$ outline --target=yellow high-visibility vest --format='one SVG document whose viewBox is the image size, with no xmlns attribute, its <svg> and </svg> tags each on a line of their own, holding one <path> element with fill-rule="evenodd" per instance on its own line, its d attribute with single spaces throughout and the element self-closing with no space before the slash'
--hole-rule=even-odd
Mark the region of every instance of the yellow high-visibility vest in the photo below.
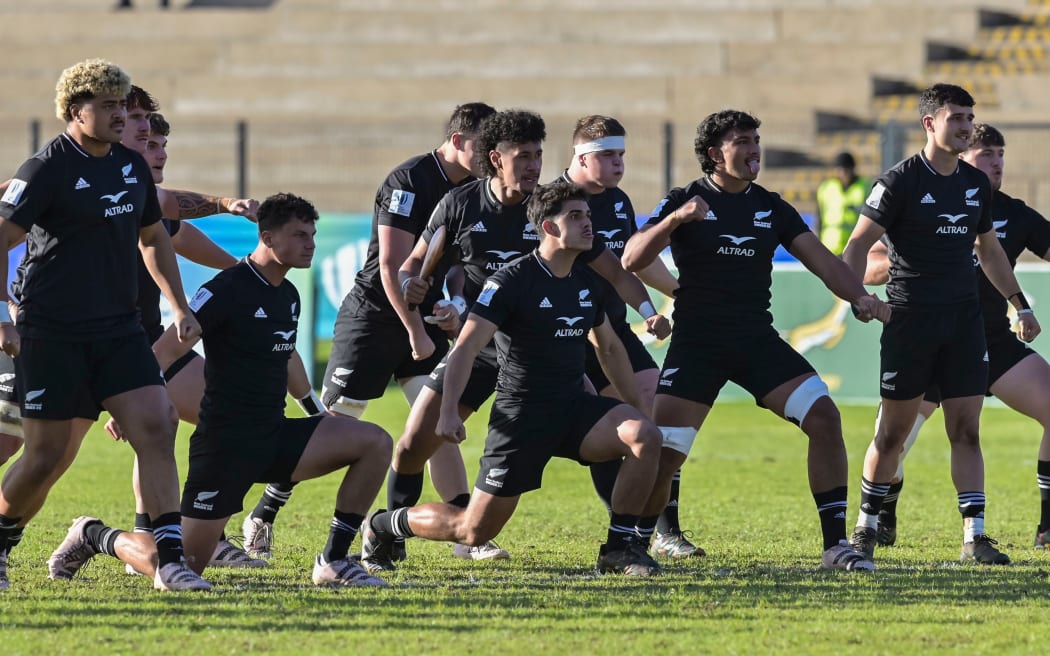
<svg viewBox="0 0 1050 656">
<path fill-rule="evenodd" d="M 835 254 L 841 254 L 858 219 L 860 210 L 864 203 L 870 188 L 870 181 L 863 177 L 859 177 L 845 189 L 837 178 L 830 178 L 821 183 L 817 191 L 817 201 L 820 212 L 821 224 L 820 238 L 823 244 Z"/>
</svg>

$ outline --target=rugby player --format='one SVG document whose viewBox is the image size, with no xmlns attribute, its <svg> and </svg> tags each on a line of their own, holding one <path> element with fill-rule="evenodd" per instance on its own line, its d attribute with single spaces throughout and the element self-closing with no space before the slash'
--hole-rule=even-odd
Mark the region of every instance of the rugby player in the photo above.
<svg viewBox="0 0 1050 656">
<path fill-rule="evenodd" d="M 291 354 L 294 350 L 301 302 L 297 289 L 285 278 L 291 268 L 309 268 L 313 255 L 318 213 L 308 201 L 287 193 L 269 197 L 258 210 L 259 242 L 251 255 L 202 286 L 190 304 L 202 326 L 205 355 L 205 389 L 198 427 L 191 438 L 189 468 L 182 501 L 188 565 L 199 574 L 210 560 L 230 516 L 241 510 L 244 496 L 255 482 L 297 482 L 347 468 L 338 492 L 327 545 L 314 561 L 312 580 L 317 585 L 346 586 L 385 586 L 346 555 L 368 508 L 380 488 L 391 451 L 391 437 L 378 426 L 347 417 L 324 415 L 298 419 L 284 418 L 284 403 Z M 154 569 L 154 542 L 149 535 L 114 530 L 93 517 L 80 517 L 50 560 L 67 564 L 60 578 L 70 578 L 97 552 L 115 556 L 147 575 Z M 191 348 L 169 329 L 154 346 L 161 366 L 169 366 Z M 211 589 L 203 580 L 198 579 L 175 589 Z"/>
<path fill-rule="evenodd" d="M 411 406 L 428 375 L 449 349 L 446 331 L 459 330 L 459 312 L 465 312 L 465 303 L 459 296 L 453 299 L 458 312 L 435 306 L 442 297 L 440 287 L 436 287 L 420 306 L 424 311 L 409 311 L 396 276 L 438 202 L 450 190 L 473 180 L 474 143 L 482 120 L 496 111 L 487 104 L 476 102 L 457 106 L 447 121 L 444 142 L 436 149 L 403 162 L 390 172 L 377 190 L 370 239 L 365 263 L 339 309 L 333 335 L 332 351 L 324 377 L 321 402 L 330 411 L 357 418 L 362 416 L 369 400 L 382 397 L 391 378 L 396 379 Z M 243 524 L 246 549 L 257 558 L 271 557 L 274 520 L 292 493 L 291 484 L 270 484 Z M 464 466 L 457 446 L 450 444 L 437 452 L 429 465 L 434 486 L 443 499 L 452 499 L 468 491 Z M 462 547 L 455 550 L 455 555 L 482 558 L 505 557 L 507 553 L 491 546 L 471 551 Z M 425 323 L 422 316 L 433 312 L 444 319 L 435 323 Z"/>
<path fill-rule="evenodd" d="M 782 244 L 839 297 L 853 304 L 860 320 L 887 319 L 888 307 L 866 292 L 859 278 L 819 241 L 792 206 L 754 182 L 760 171 L 761 152 L 758 119 L 741 111 L 725 110 L 708 116 L 698 125 L 694 148 L 705 176 L 682 188 L 672 189 L 656 207 L 649 220 L 627 243 L 622 261 L 631 271 L 647 267 L 668 244 L 678 270 L 680 287 L 676 293 L 674 330 L 660 377 L 654 405 L 654 419 L 664 433 L 660 475 L 645 514 L 654 519 L 666 502 L 673 474 L 684 463 L 698 432 L 726 381 L 734 381 L 753 395 L 759 405 L 798 425 L 809 439 L 808 462 L 810 489 L 818 509 L 823 539 L 822 567 L 849 570 L 872 570 L 873 563 L 851 548 L 846 539 L 847 460 L 838 410 L 828 395 L 828 389 L 809 363 L 777 335 L 769 310 L 773 253 Z"/>
<path fill-rule="evenodd" d="M 983 270 L 978 270 L 978 294 L 980 299 L 989 360 L 988 388 L 986 394 L 998 397 L 1009 407 L 1039 422 L 1043 430 L 1037 457 L 1037 482 L 1041 498 L 1040 518 L 1035 533 L 1034 545 L 1038 550 L 1050 547 L 1050 407 L 1045 401 L 1050 397 L 1050 366 L 1043 357 L 1017 338 L 1011 330 L 1007 314 L 1007 302 L 989 281 Z M 1012 266 L 1025 249 L 1046 260 L 1050 260 L 1050 222 L 1019 199 L 1013 198 L 1001 191 L 1005 159 L 1005 139 L 999 130 L 989 124 L 975 124 L 968 148 L 959 158 L 987 174 L 992 188 L 991 220 L 997 237 Z M 897 502 L 904 485 L 903 461 L 918 435 L 920 428 L 939 405 L 939 395 L 935 389 L 927 392 L 913 426 L 902 448 L 898 468 L 879 514 L 877 544 L 885 546 L 895 544 L 897 536 Z M 885 244 L 880 240 L 869 252 L 866 284 L 885 284 L 889 274 L 889 257 Z"/>
<path fill-rule="evenodd" d="M 1018 284 L 991 222 L 992 196 L 989 177 L 958 156 L 969 148 L 973 127 L 973 97 L 963 88 L 948 84 L 935 84 L 920 94 L 918 111 L 927 140 L 923 150 L 893 167 L 877 179 L 842 257 L 858 276 L 864 273 L 870 248 L 885 235 L 889 246 L 888 302 L 893 308 L 892 319 L 883 327 L 880 370 L 881 415 L 874 440 L 867 452 L 863 470 L 860 514 L 850 542 L 870 557 L 876 546 L 878 517 L 898 466 L 901 449 L 915 423 L 924 392 L 933 385 L 939 389 L 952 456 L 951 472 L 963 521 L 961 560 L 987 564 L 1008 564 L 1010 559 L 985 532 L 984 464 L 979 437 L 979 416 L 988 383 L 988 356 L 973 257 L 975 250 L 988 281 L 1019 310 L 1022 341 L 1032 341 L 1040 328 Z"/>
<path fill-rule="evenodd" d="M 620 259 L 627 239 L 636 232 L 635 213 L 630 198 L 619 186 L 625 171 L 626 130 L 620 121 L 609 116 L 590 115 L 578 119 L 573 134 L 573 156 L 570 164 L 561 176 L 564 180 L 578 184 L 588 192 L 592 223 L 595 234 L 603 240 L 607 250 Z M 643 404 L 642 410 L 650 415 L 660 369 L 627 320 L 626 305 L 609 282 L 601 278 L 606 301 L 606 313 L 630 359 Z M 669 502 L 659 516 L 652 551 L 654 556 L 681 558 L 705 555 L 703 550 L 693 544 L 679 526 L 678 509 L 681 471 L 677 471 L 673 479 Z M 651 265 L 638 273 L 638 278 L 672 299 L 679 283 L 658 257 Z M 622 399 L 602 370 L 592 346 L 588 341 L 586 375 L 599 395 Z M 608 508 L 612 488 L 616 479 L 619 461 L 592 464 L 590 470 L 596 489 Z M 654 526 L 638 527 L 644 539 L 652 535 Z"/>
<path fill-rule="evenodd" d="M 73 433 L 74 424 L 96 419 L 101 408 L 108 410 L 127 431 L 144 475 L 142 494 L 156 540 L 159 563 L 154 576 L 154 587 L 168 589 L 178 579 L 204 582 L 184 566 L 178 498 L 178 481 L 173 449 L 176 420 L 137 311 L 137 257 L 140 241 L 143 259 L 175 311 L 174 332 L 180 340 L 192 340 L 201 331 L 186 302 L 171 242 L 162 225 L 156 188 L 143 157 L 120 143 L 127 117 L 126 98 L 131 88 L 129 77 L 115 64 L 94 58 L 64 70 L 56 87 L 56 114 L 68 127 L 20 167 L 0 201 L 0 347 L 15 360 L 26 444 L 21 457 L 9 468 L 0 488 L 0 587 L 8 587 L 7 558 L 11 547 L 21 539 L 23 528 L 42 506 L 49 490 L 74 459 L 84 433 Z M 27 251 L 16 332 L 8 315 L 7 272 L 8 248 L 25 236 Z"/>
<path fill-rule="evenodd" d="M 539 488 L 546 463 L 555 455 L 586 463 L 624 458 L 613 493 L 608 538 L 598 554 L 598 571 L 649 577 L 660 569 L 635 539 L 635 523 L 651 490 L 659 459 L 660 431 L 633 404 L 642 404 L 623 345 L 604 316 L 604 294 L 593 273 L 576 264 L 578 256 L 591 250 L 593 238 L 586 193 L 577 185 L 558 181 L 537 189 L 528 200 L 528 217 L 540 241 L 538 248 L 495 273 L 485 283 L 447 360 L 436 434 L 457 444 L 466 438 L 459 400 L 472 376 L 473 362 L 495 337 L 501 369 L 478 479 L 467 507 L 435 503 L 371 513 L 363 528 L 363 563 L 388 561 L 395 537 L 414 537 L 478 545 L 495 538 L 511 517 L 523 493 Z M 587 393 L 583 388 L 585 360 L 584 343 L 590 333 L 606 371 L 628 403 Z"/>
</svg>

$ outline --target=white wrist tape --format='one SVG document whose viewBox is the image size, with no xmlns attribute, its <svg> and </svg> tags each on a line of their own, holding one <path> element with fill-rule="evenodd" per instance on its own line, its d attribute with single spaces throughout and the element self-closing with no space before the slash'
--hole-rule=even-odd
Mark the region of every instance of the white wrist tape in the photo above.
<svg viewBox="0 0 1050 656">
<path fill-rule="evenodd" d="M 625 150 L 625 137 L 621 136 L 607 136 L 595 140 L 574 145 L 574 155 L 579 155 L 610 150 Z"/>
<path fill-rule="evenodd" d="M 314 416 L 326 413 L 325 409 L 315 391 L 311 390 L 308 395 L 296 401 L 300 408 L 309 416 Z"/>
<path fill-rule="evenodd" d="M 455 307 L 458 314 L 462 315 L 467 312 L 468 307 L 465 299 L 461 296 L 456 295 L 451 300 L 451 304 Z"/>
<path fill-rule="evenodd" d="M 646 300 L 641 303 L 638 308 L 639 313 L 643 316 L 643 318 L 647 319 L 657 314 L 657 312 L 653 305 L 650 301 Z"/>
</svg>

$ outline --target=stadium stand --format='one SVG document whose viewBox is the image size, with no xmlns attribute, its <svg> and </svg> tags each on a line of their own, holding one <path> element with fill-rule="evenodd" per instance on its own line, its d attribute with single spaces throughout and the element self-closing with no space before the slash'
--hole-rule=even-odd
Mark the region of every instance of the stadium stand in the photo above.
<svg viewBox="0 0 1050 656">
<path fill-rule="evenodd" d="M 480 99 L 501 107 L 526 107 L 541 112 L 548 122 L 547 174 L 565 164 L 572 121 L 584 112 L 616 114 L 629 127 L 630 172 L 624 186 L 643 210 L 664 192 L 664 121 L 674 129 L 672 182 L 696 177 L 691 137 L 697 121 L 708 112 L 734 105 L 761 117 L 767 162 L 761 181 L 806 211 L 813 209 L 813 193 L 832 155 L 845 148 L 855 153 L 862 173 L 877 173 L 884 157 L 879 127 L 896 120 L 905 128 L 904 152 L 918 146 L 915 91 L 934 81 L 947 80 L 969 87 L 978 99 L 978 118 L 1004 124 L 1012 146 L 1009 190 L 1050 212 L 1050 124 L 1044 112 L 1050 97 L 1050 2 L 1043 0 L 784 0 L 540 0 L 524 5 L 478 0 L 468 10 L 453 0 L 276 0 L 272 3 L 172 0 L 167 10 L 144 0 L 121 12 L 105 0 L 39 0 L 0 5 L 8 32 L 0 56 L 10 64 L 0 72 L 6 100 L 0 108 L 0 157 L 12 170 L 28 151 L 30 120 L 39 120 L 43 139 L 60 127 L 50 112 L 53 81 L 64 66 L 93 55 L 116 60 L 159 99 L 179 138 L 168 176 L 186 187 L 222 192 L 236 180 L 236 121 L 249 122 L 249 193 L 259 196 L 285 188 L 312 198 L 325 210 L 368 211 L 378 180 L 392 164 L 438 141 L 441 118 L 458 102 Z"/>
</svg>

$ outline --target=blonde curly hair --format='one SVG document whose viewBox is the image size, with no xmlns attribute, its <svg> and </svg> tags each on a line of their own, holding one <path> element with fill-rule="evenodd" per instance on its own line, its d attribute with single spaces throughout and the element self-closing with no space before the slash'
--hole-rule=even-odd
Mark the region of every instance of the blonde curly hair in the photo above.
<svg viewBox="0 0 1050 656">
<path fill-rule="evenodd" d="M 56 95 L 55 99 L 56 115 L 59 119 L 67 123 L 72 120 L 69 106 L 100 96 L 115 96 L 126 97 L 131 91 L 131 82 L 129 76 L 115 64 L 102 59 L 90 59 L 73 65 L 63 71 L 56 85 Z"/>
</svg>

